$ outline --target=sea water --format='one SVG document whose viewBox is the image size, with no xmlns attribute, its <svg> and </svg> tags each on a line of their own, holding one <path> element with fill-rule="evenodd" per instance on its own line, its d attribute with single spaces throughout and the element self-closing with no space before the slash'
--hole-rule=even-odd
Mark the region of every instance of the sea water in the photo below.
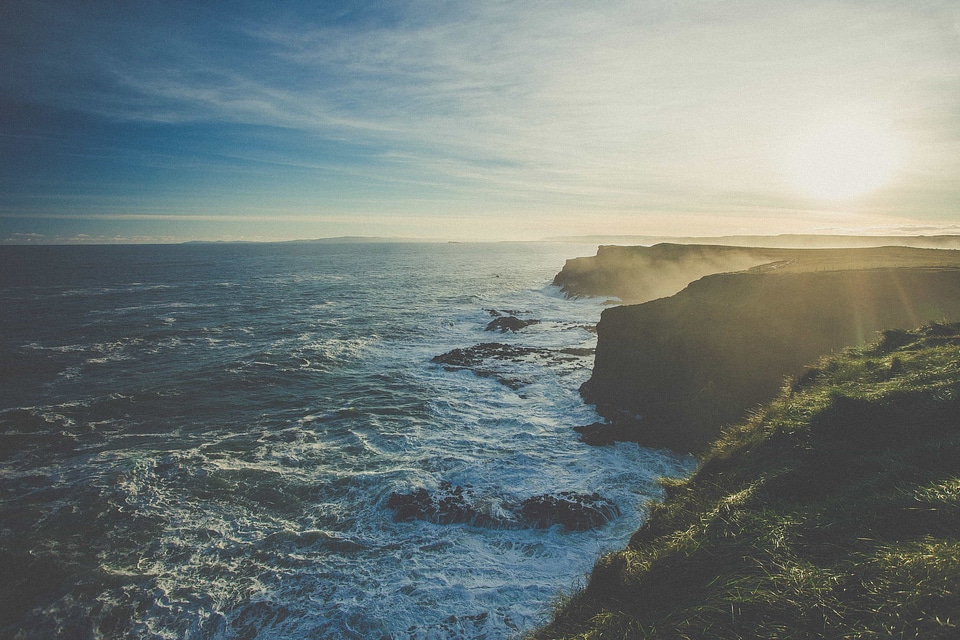
<svg viewBox="0 0 960 640">
<path fill-rule="evenodd" d="M 595 448 L 580 443 L 572 428 L 599 419 L 578 395 L 578 386 L 589 377 L 602 299 L 566 300 L 550 282 L 566 258 L 594 253 L 595 246 L 533 243 L 463 244 L 286 244 L 0 247 L 0 636 L 15 638 L 500 638 L 518 635 L 546 621 L 555 600 L 579 587 L 599 555 L 622 546 L 644 518 L 645 503 L 660 496 L 655 478 L 686 473 L 691 460 L 629 444 Z M 561 491 L 596 493 L 618 504 L 622 515 L 602 527 L 580 531 L 395 520 L 389 496 L 448 483 L 494 506 Z M 531 357 L 490 362 L 497 375 L 431 362 L 436 355 L 488 341 L 540 349 Z M 486 333 L 486 325 L 498 315 L 541 321 L 514 332 Z"/>
</svg>

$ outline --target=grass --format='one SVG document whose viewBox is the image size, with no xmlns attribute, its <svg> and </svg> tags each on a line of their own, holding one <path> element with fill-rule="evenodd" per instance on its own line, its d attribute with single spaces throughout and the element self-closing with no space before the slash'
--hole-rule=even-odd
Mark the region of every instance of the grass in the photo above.
<svg viewBox="0 0 960 640">
<path fill-rule="evenodd" d="M 726 430 L 702 459 L 698 471 L 688 479 L 664 481 L 667 499 L 651 506 L 651 517 L 633 536 L 625 550 L 603 557 L 596 565 L 585 589 L 559 604 L 552 623 L 533 634 L 532 638 L 960 638 L 960 325 L 933 324 L 913 332 L 888 330 L 874 346 L 842 352 L 787 382 L 780 396 L 737 426 Z"/>
</svg>

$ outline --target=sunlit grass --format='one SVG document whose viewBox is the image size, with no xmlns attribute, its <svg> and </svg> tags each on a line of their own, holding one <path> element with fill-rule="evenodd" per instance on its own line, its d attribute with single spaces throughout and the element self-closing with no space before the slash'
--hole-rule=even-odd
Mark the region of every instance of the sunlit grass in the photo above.
<svg viewBox="0 0 960 640">
<path fill-rule="evenodd" d="M 540 638 L 872 638 L 877 637 L 960 638 L 960 325 L 930 325 L 916 332 L 885 332 L 877 344 L 827 359 L 786 384 L 781 395 L 742 424 L 725 431 L 689 479 L 663 481 L 667 500 L 651 506 L 650 520 L 634 534 L 627 549 L 601 558 L 584 589 L 559 605 L 554 621 L 534 636 Z"/>
</svg>

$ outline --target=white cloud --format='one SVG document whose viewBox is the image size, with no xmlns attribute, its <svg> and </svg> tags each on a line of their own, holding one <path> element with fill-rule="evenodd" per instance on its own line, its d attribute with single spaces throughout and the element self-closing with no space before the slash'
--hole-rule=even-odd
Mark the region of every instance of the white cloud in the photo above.
<svg viewBox="0 0 960 640">
<path fill-rule="evenodd" d="M 209 122 L 289 128 L 309 137 L 350 143 L 364 153 L 367 162 L 339 168 L 318 150 L 316 161 L 277 149 L 268 162 L 342 172 L 377 184 L 423 188 L 423 197 L 481 209 L 503 201 L 519 208 L 532 203 L 579 210 L 657 211 L 685 209 L 717 213 L 744 200 L 799 206 L 784 195 L 779 163 L 792 132 L 815 127 L 832 112 L 867 113 L 903 130 L 904 138 L 936 140 L 916 157 L 917 178 L 951 180 L 941 167 L 955 167 L 960 153 L 960 121 L 954 99 L 960 92 L 960 48 L 956 37 L 957 9 L 951 2 L 702 2 L 550 3 L 546 2 L 406 3 L 402 19 L 389 23 L 293 24 L 272 19 L 269 13 L 199 27 L 175 37 L 130 18 L 114 33 L 98 22 L 85 33 L 108 36 L 105 42 L 92 40 L 83 59 L 95 66 L 103 81 L 62 94 L 63 102 L 117 118 L 174 123 Z"/>
<path fill-rule="evenodd" d="M 790 128 L 804 125 L 835 109 L 875 112 L 897 122 L 924 105 L 925 75 L 956 85 L 958 73 L 949 66 L 959 60 L 922 39 L 935 17 L 904 10 L 870 11 L 863 5 L 838 3 L 813 6 L 740 4 L 717 16 L 717 5 L 685 3 L 686 10 L 632 10 L 637 4 L 605 4 L 598 10 L 531 4 L 491 5 L 464 20 L 369 32 L 337 29 L 285 32 L 272 28 L 256 34 L 274 48 L 271 55 L 309 75 L 335 78 L 330 93 L 320 84 L 296 89 L 289 102 L 322 105 L 293 126 L 337 127 L 331 114 L 343 109 L 329 95 L 340 94 L 356 130 L 374 132 L 378 142 L 442 172 L 468 164 L 478 176 L 498 182 L 508 173 L 518 182 L 576 193 L 614 190 L 642 197 L 666 182 L 681 188 L 763 188 L 757 182 L 769 178 L 772 149 Z M 482 164 L 490 160 L 502 161 L 501 167 Z"/>
</svg>

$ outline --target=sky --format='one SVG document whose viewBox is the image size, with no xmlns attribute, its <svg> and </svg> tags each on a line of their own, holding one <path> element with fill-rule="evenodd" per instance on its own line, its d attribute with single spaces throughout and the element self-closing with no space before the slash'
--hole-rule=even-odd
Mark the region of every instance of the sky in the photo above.
<svg viewBox="0 0 960 640">
<path fill-rule="evenodd" d="M 0 6 L 0 243 L 169 242 L 188 240 L 277 240 L 352 235 L 508 241 L 570 235 L 699 235 L 802 233 L 960 234 L 960 3 L 955 0 L 749 0 L 455 1 L 450 0 L 187 2 L 5 0 Z"/>
</svg>

